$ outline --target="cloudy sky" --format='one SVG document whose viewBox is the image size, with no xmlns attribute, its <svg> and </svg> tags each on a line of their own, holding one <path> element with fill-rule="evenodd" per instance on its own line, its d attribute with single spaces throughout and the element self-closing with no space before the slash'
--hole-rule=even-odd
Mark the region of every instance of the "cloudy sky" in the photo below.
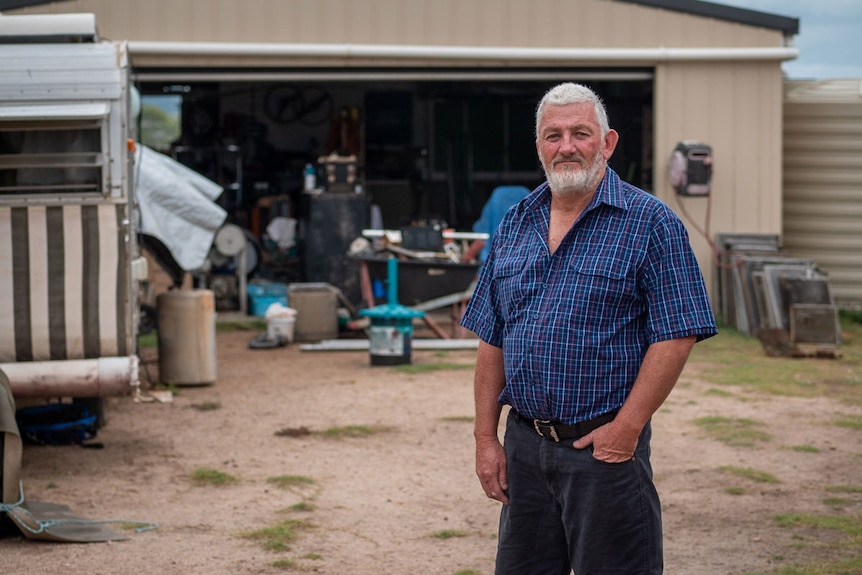
<svg viewBox="0 0 862 575">
<path fill-rule="evenodd" d="M 784 72 L 791 78 L 811 79 L 862 78 L 862 1 L 858 0 L 711 0 L 717 3 L 736 6 L 800 19 L 800 32 L 794 39 L 800 55 L 798 59 L 783 63 Z"/>
</svg>

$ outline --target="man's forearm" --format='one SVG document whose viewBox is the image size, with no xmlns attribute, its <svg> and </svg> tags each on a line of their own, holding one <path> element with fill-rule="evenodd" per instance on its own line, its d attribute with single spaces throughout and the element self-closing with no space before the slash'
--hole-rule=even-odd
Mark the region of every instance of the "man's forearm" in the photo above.
<svg viewBox="0 0 862 575">
<path fill-rule="evenodd" d="M 497 438 L 497 432 L 501 410 L 497 400 L 505 384 L 505 374 L 503 366 L 503 353 L 501 349 L 480 341 L 474 380 L 474 394 L 476 414 L 474 428 L 474 435 L 477 441 L 490 437 Z"/>
<path fill-rule="evenodd" d="M 648 349 L 633 388 L 617 417 L 617 421 L 633 431 L 636 429 L 638 433 L 670 394 L 680 375 L 696 339 L 696 335 L 691 337 L 669 340 L 653 344 Z"/>
</svg>

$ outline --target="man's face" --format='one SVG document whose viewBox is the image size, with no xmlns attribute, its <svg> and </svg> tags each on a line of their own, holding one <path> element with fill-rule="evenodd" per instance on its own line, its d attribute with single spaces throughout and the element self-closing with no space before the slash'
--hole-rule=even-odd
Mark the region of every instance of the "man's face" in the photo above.
<svg viewBox="0 0 862 575">
<path fill-rule="evenodd" d="M 610 130 L 603 140 L 592 104 L 581 103 L 565 105 L 549 105 L 543 110 L 537 141 L 537 151 L 552 191 L 556 194 L 586 194 L 594 192 L 604 175 L 607 160 L 613 152 L 618 137 L 615 131 Z"/>
</svg>

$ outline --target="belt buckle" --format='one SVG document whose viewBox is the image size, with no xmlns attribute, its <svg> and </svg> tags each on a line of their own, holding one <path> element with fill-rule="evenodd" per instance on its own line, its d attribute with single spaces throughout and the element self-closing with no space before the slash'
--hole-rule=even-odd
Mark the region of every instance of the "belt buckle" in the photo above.
<svg viewBox="0 0 862 575">
<path fill-rule="evenodd" d="M 556 442 L 559 442 L 560 440 L 554 425 L 550 424 L 550 420 L 542 420 L 534 419 L 533 421 L 535 430 L 539 435 L 543 437 L 548 438 L 548 436 L 543 433 L 541 427 L 540 429 L 540 424 L 547 427 L 549 431 L 550 439 L 552 439 Z"/>
</svg>

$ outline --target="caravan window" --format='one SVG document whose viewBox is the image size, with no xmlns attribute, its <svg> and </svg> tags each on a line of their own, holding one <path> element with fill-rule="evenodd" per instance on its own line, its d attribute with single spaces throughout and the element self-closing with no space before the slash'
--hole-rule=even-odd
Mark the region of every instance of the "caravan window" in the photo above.
<svg viewBox="0 0 862 575">
<path fill-rule="evenodd" d="M 0 196 L 43 194 L 105 194 L 104 117 L 107 113 L 107 106 L 88 104 L 77 108 L 73 105 L 57 106 L 55 110 L 47 106 L 29 106 L 7 107 L 0 109 Z"/>
</svg>

